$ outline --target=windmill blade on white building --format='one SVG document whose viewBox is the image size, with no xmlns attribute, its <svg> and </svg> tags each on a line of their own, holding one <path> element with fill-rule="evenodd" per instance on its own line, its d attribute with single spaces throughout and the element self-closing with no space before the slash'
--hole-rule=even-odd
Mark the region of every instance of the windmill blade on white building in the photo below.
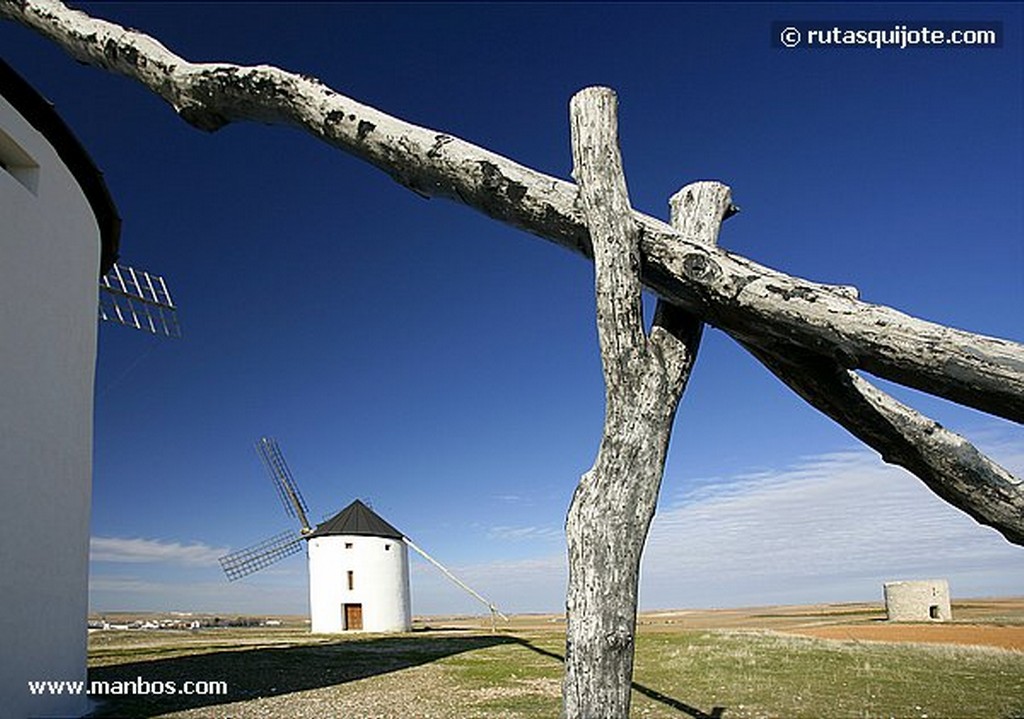
<svg viewBox="0 0 1024 719">
<path fill-rule="evenodd" d="M 229 581 L 235 581 L 277 562 L 291 555 L 301 552 L 303 535 L 287 530 L 258 543 L 219 558 L 219 562 Z"/>
<path fill-rule="evenodd" d="M 164 279 L 160 276 L 125 265 L 115 263 L 110 270 L 100 278 L 99 315 L 101 320 L 114 322 L 140 330 L 175 338 L 181 338 L 181 332 L 177 317 L 177 311 Z"/>
</svg>

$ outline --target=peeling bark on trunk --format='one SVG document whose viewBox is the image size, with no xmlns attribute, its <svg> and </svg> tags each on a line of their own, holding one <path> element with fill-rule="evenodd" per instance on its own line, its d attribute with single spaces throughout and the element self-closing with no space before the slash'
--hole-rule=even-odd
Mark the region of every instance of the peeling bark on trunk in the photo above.
<svg viewBox="0 0 1024 719">
<path fill-rule="evenodd" d="M 649 338 L 643 329 L 638 233 L 629 201 L 617 143 L 615 94 L 606 88 L 588 88 L 575 96 L 571 104 L 574 167 L 593 244 L 598 331 L 605 382 L 606 405 L 604 431 L 595 465 L 581 478 L 566 519 L 569 571 L 566 670 L 563 688 L 564 716 L 572 719 L 625 718 L 629 715 L 639 568 L 644 543 L 654 514 L 675 412 L 695 359 L 702 327 L 701 320 L 661 300 Z M 679 230 L 696 241 L 714 244 L 720 222 L 731 207 L 728 188 L 716 183 L 695 183 L 673 197 L 673 214 Z"/>
<path fill-rule="evenodd" d="M 295 126 L 382 169 L 401 184 L 424 196 L 449 198 L 590 257 L 590 239 L 573 184 L 536 171 L 450 135 L 407 123 L 335 92 L 317 80 L 269 66 L 244 67 L 225 63 L 196 64 L 185 60 L 145 34 L 71 10 L 56 0 L 0 0 L 0 16 L 18 21 L 55 41 L 77 59 L 135 79 L 169 102 L 186 122 L 210 132 L 239 119 Z M 688 310 L 750 345 L 782 341 L 825 356 L 848 369 L 857 369 L 1018 422 L 1024 422 L 1024 346 L 1014 342 L 973 334 L 914 318 L 890 308 L 858 301 L 854 293 L 782 274 L 726 251 L 693 243 L 660 221 L 637 212 L 643 283 L 665 299 Z"/>
</svg>

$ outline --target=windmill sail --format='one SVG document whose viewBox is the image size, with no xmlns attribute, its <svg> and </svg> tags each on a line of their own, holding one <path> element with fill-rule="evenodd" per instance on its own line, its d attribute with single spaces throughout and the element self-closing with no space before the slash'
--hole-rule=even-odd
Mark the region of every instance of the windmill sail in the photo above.
<svg viewBox="0 0 1024 719">
<path fill-rule="evenodd" d="M 282 453 L 276 442 L 273 438 L 264 437 L 257 442 L 256 449 L 273 482 L 286 511 L 289 515 L 300 520 L 303 533 L 312 531 L 307 517 L 308 507 L 297 486 L 289 470 Z"/>
<path fill-rule="evenodd" d="M 219 561 L 228 579 L 232 581 L 245 577 L 300 551 L 304 540 L 311 530 L 307 517 L 308 508 L 291 474 L 283 455 L 274 439 L 265 437 L 257 441 L 256 449 L 272 481 L 286 511 L 289 515 L 298 519 L 301 525 L 301 532 L 286 531 L 252 546 L 221 557 Z"/>
<path fill-rule="evenodd" d="M 181 336 L 175 306 L 163 278 L 125 265 L 114 264 L 110 271 L 100 279 L 99 314 L 101 320 L 116 322 L 126 326 L 160 335 L 177 338 Z"/>
<path fill-rule="evenodd" d="M 260 570 L 277 562 L 286 557 L 301 551 L 303 538 L 298 534 L 292 531 L 286 531 L 259 543 L 219 558 L 220 565 L 230 581 L 234 581 Z"/>
</svg>

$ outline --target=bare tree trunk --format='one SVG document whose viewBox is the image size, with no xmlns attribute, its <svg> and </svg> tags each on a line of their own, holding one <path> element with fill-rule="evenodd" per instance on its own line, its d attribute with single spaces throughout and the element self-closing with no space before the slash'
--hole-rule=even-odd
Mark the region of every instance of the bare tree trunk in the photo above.
<svg viewBox="0 0 1024 719">
<path fill-rule="evenodd" d="M 563 687 L 564 715 L 571 719 L 628 717 L 630 703 L 639 566 L 644 544 L 654 513 L 675 412 L 695 360 L 702 328 L 701 320 L 660 300 L 650 335 L 645 334 L 642 313 L 638 232 L 630 206 L 617 143 L 615 93 L 605 88 L 590 88 L 577 93 L 571 104 L 574 167 L 593 244 L 598 330 L 605 382 L 606 406 L 603 436 L 595 464 L 581 479 L 567 516 L 569 571 L 566 670 Z M 673 213 L 678 229 L 693 240 L 714 244 L 720 222 L 731 206 L 729 189 L 717 183 L 695 183 L 673 197 Z"/>
</svg>

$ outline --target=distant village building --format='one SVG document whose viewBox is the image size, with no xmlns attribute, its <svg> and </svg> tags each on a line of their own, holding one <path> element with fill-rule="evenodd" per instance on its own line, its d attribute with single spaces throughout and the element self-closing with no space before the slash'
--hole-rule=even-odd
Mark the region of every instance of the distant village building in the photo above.
<svg viewBox="0 0 1024 719">
<path fill-rule="evenodd" d="M 313 633 L 337 633 L 353 631 L 376 632 L 402 632 L 411 630 L 411 605 L 409 577 L 408 550 L 403 539 L 403 534 L 357 499 L 336 515 L 322 523 L 309 536 L 308 547 L 311 629 Z"/>
<path fill-rule="evenodd" d="M 949 587 L 947 580 L 924 580 L 920 581 L 898 581 L 884 583 L 884 596 L 888 621 L 899 622 L 937 622 L 950 621 L 952 616 Z"/>
<path fill-rule="evenodd" d="M 0 364 L 0 595 L 0 714 L 8 718 L 81 716 L 88 708 L 85 694 L 33 695 L 28 688 L 28 680 L 86 680 L 89 523 L 91 493 L 93 397 L 97 334 L 98 278 L 114 263 L 121 223 L 99 171 L 50 103 L 0 59 L 0 335 L 3 339 L 3 360 Z"/>
</svg>

